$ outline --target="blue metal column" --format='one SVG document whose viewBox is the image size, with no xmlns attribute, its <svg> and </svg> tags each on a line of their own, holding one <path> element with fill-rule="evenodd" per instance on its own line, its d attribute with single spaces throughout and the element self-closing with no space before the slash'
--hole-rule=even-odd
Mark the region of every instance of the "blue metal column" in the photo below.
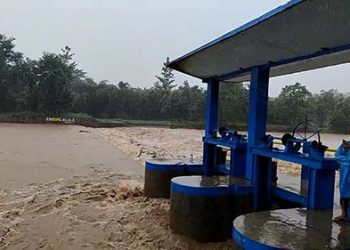
<svg viewBox="0 0 350 250">
<path fill-rule="evenodd" d="M 248 144 L 246 177 L 251 179 L 254 191 L 254 207 L 256 210 L 260 210 L 268 208 L 271 198 L 270 186 L 271 178 L 271 158 L 252 155 L 251 148 L 261 144 L 261 138 L 266 134 L 266 130 L 268 103 L 269 75 L 269 68 L 263 67 L 255 67 L 251 72 L 250 94 L 249 105 L 248 132 Z"/>
<path fill-rule="evenodd" d="M 302 166 L 301 171 L 301 180 L 304 181 L 308 180 L 309 176 L 309 168 L 305 166 Z"/>
<path fill-rule="evenodd" d="M 309 169 L 308 194 L 308 208 L 315 209 L 333 209 L 334 199 L 335 172 L 336 171 L 330 170 L 325 170 Z"/>
<path fill-rule="evenodd" d="M 301 170 L 301 189 L 306 188 L 303 186 L 307 185 L 306 186 L 308 185 L 309 173 L 309 167 L 302 165 Z M 306 147 L 304 143 L 303 152 L 303 153 L 307 153 L 308 154 L 310 150 L 310 146 Z"/>
<path fill-rule="evenodd" d="M 240 149 L 240 150 L 235 149 L 231 149 L 230 166 L 230 176 L 239 177 L 245 177 L 246 171 L 246 164 L 247 156 L 245 150 Z"/>
<path fill-rule="evenodd" d="M 220 82 L 215 80 L 209 80 L 207 83 L 207 99 L 206 103 L 205 126 L 205 137 L 208 138 L 216 137 L 216 132 L 218 125 L 218 116 L 219 94 L 219 88 Z M 207 143 L 204 143 L 203 161 L 204 173 L 205 175 L 210 176 L 214 174 L 215 167 L 215 163 L 216 145 L 211 144 Z"/>
</svg>

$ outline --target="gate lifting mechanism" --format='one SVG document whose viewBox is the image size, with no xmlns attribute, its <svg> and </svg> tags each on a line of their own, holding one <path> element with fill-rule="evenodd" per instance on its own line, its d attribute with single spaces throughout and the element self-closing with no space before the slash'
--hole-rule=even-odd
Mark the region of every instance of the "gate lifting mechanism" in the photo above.
<svg viewBox="0 0 350 250">
<path fill-rule="evenodd" d="M 322 144 L 320 135 L 321 129 L 316 126 L 312 121 L 305 119 L 305 121 L 298 123 L 294 128 L 292 133 L 288 133 L 284 134 L 281 138 L 272 136 L 273 135 L 267 135 L 262 138 L 262 141 L 265 147 L 272 149 L 274 141 L 277 140 L 281 141 L 284 146 L 284 152 L 292 154 L 300 154 L 302 153 L 311 158 L 323 158 L 328 147 Z"/>
</svg>

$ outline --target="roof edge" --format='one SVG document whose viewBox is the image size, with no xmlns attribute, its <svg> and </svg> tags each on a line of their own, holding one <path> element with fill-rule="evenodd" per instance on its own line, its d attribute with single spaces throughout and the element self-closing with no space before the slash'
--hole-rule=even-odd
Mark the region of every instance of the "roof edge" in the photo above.
<svg viewBox="0 0 350 250">
<path fill-rule="evenodd" d="M 306 0 L 291 0 L 285 4 L 278 7 L 247 23 L 227 33 L 196 49 L 166 64 L 166 66 L 176 70 L 175 66 L 178 62 L 187 58 L 208 48 L 219 43 L 232 37 L 257 25 L 269 19 L 270 18 L 283 12 L 290 8 L 291 8 L 305 1 Z"/>
</svg>

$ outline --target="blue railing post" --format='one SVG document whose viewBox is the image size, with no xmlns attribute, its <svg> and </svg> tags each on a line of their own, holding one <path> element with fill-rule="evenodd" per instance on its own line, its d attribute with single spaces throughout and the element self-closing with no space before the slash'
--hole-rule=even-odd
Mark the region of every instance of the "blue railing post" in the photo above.
<svg viewBox="0 0 350 250">
<path fill-rule="evenodd" d="M 309 169 L 308 193 L 308 208 L 315 209 L 333 209 L 334 199 L 335 172 L 334 170 L 323 170 Z"/>
<path fill-rule="evenodd" d="M 302 165 L 301 168 L 301 180 L 300 185 L 301 191 L 306 190 L 308 189 L 309 179 L 309 174 L 310 170 L 308 166 Z M 309 153 L 309 149 L 304 146 L 303 149 L 303 153 Z"/>
<path fill-rule="evenodd" d="M 253 155 L 251 149 L 255 146 L 260 145 L 262 137 L 265 135 L 266 131 L 268 104 L 269 76 L 269 68 L 265 67 L 254 67 L 251 72 L 250 94 L 249 105 L 248 132 L 248 146 L 246 172 L 246 177 L 251 179 L 254 191 L 254 207 L 256 210 L 260 210 L 268 208 L 271 198 L 270 186 L 271 174 L 271 159 L 269 158 Z"/>
<path fill-rule="evenodd" d="M 207 138 L 216 137 L 216 131 L 218 126 L 218 122 L 219 88 L 220 82 L 212 79 L 207 81 L 207 98 L 206 102 L 205 125 L 205 137 Z M 216 148 L 216 146 L 212 144 L 204 143 L 203 161 L 204 173 L 205 175 L 210 176 L 214 174 Z"/>
</svg>

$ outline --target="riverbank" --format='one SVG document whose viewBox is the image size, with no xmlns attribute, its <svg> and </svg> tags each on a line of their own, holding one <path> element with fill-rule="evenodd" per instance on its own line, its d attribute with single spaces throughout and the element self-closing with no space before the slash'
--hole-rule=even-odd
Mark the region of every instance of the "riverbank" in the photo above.
<svg viewBox="0 0 350 250">
<path fill-rule="evenodd" d="M 177 128 L 198 129 L 203 130 L 205 125 L 203 121 L 188 121 L 146 120 L 118 119 L 97 118 L 84 114 L 71 113 L 60 116 L 49 116 L 44 114 L 29 112 L 21 112 L 19 113 L 12 113 L 0 114 L 0 123 L 13 123 L 36 124 L 56 124 L 75 125 L 79 125 L 87 127 L 98 128 L 129 127 L 141 126 L 154 127 Z M 267 127 L 269 131 L 283 132 L 292 130 L 293 128 L 289 126 L 268 124 Z M 239 131 L 247 131 L 247 124 L 239 123 L 226 123 L 225 127 L 233 128 Z"/>
<path fill-rule="evenodd" d="M 113 119 L 109 118 L 97 118 L 84 114 L 71 113 L 63 115 L 59 117 L 54 116 L 54 117 L 38 113 L 26 112 L 19 113 L 14 113 L 0 114 L 0 123 L 44 124 L 54 124 L 77 125 L 94 128 L 105 128 L 128 127 L 154 127 L 173 128 L 196 129 L 203 130 L 205 126 L 204 121 L 187 121 L 153 120 L 144 120 L 122 119 L 117 118 Z M 282 133 L 289 133 L 294 130 L 294 125 L 285 125 L 267 124 L 267 130 Z M 224 126 L 240 131 L 248 131 L 248 128 L 247 124 L 241 123 L 225 123 Z M 339 131 L 328 128 L 322 128 L 322 133 L 342 134 L 346 132 L 339 130 Z"/>
</svg>

